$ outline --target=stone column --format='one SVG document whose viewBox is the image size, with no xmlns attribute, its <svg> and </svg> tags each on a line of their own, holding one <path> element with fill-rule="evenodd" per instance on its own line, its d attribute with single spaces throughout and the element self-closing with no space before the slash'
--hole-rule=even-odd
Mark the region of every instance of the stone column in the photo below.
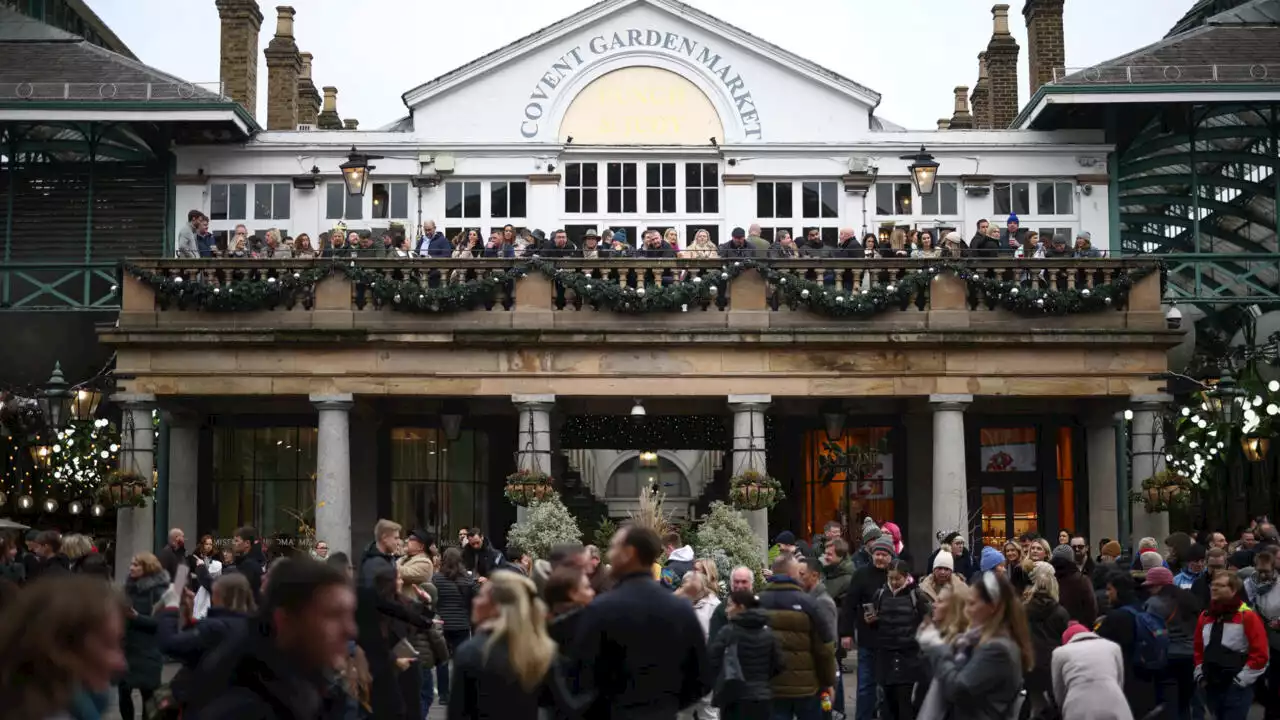
<svg viewBox="0 0 1280 720">
<path fill-rule="evenodd" d="M 114 394 L 111 399 L 122 408 L 121 435 L 121 448 L 117 458 L 121 472 L 138 474 L 148 483 L 152 483 L 155 468 L 154 445 L 155 439 L 152 412 L 155 408 L 156 397 L 151 394 Z M 130 507 L 120 508 L 117 512 L 117 530 L 115 560 L 116 581 L 122 582 L 127 578 L 130 561 L 135 554 L 154 551 L 154 505 L 149 501 L 145 508 Z"/>
<path fill-rule="evenodd" d="M 733 450 L 731 458 L 731 477 L 739 475 L 750 468 L 763 473 L 767 473 L 767 456 L 765 436 L 765 413 L 771 402 L 771 395 L 729 395 L 728 400 L 729 407 L 733 413 Z M 741 512 L 752 528 L 763 558 L 767 558 L 767 550 L 769 546 L 769 526 L 767 510 Z"/>
<path fill-rule="evenodd" d="M 1086 431 L 1089 514 L 1089 532 L 1087 538 L 1095 547 L 1099 539 L 1104 537 L 1120 539 L 1119 516 L 1117 502 L 1116 418 L 1114 414 L 1099 414 L 1087 420 Z"/>
<path fill-rule="evenodd" d="M 179 411 L 164 411 L 169 427 L 169 464 L 168 519 L 170 527 L 182 529 L 189 537 L 188 546 L 194 548 L 200 532 L 197 513 L 200 422 L 198 415 Z"/>
<path fill-rule="evenodd" d="M 315 527 L 317 540 L 327 541 L 331 552 L 342 551 L 352 557 L 351 534 L 351 478 L 349 413 L 355 401 L 351 394 L 334 395 L 313 395 L 309 398 L 318 411 L 317 467 Z"/>
<path fill-rule="evenodd" d="M 1131 444 L 1131 489 L 1139 491 L 1144 480 L 1165 469 L 1163 429 L 1160 420 L 1160 415 L 1166 406 L 1174 401 L 1171 395 L 1164 394 L 1133 396 L 1133 416 L 1130 440 Z M 1136 545 L 1137 540 L 1149 536 L 1162 543 L 1169 533 L 1169 522 L 1168 513 L 1149 513 L 1139 501 L 1131 506 L 1133 534 L 1131 541 Z"/>
<path fill-rule="evenodd" d="M 974 396 L 967 394 L 929 395 L 929 401 L 933 409 L 932 529 L 945 532 L 954 531 L 963 533 L 968 541 L 970 532 L 966 470 L 966 439 L 964 425 L 964 413 Z"/>
<path fill-rule="evenodd" d="M 556 395 L 550 394 L 538 394 L 532 395 L 514 394 L 512 400 L 519 412 L 518 429 L 517 469 L 522 470 L 536 470 L 547 475 L 551 474 L 551 445 L 550 414 L 554 408 Z M 517 507 L 517 523 L 526 521 L 528 511 L 526 507 Z"/>
</svg>

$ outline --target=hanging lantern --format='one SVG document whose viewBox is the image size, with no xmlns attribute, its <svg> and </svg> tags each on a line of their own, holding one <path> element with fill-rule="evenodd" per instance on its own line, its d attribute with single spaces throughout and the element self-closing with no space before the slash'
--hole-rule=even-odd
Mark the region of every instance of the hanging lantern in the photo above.
<svg viewBox="0 0 1280 720">
<path fill-rule="evenodd" d="M 341 170 L 348 195 L 353 196 L 364 196 L 367 187 L 369 172 L 376 167 L 371 165 L 368 162 L 373 159 L 380 159 L 381 156 L 370 155 L 358 153 L 353 145 L 347 162 L 340 165 Z"/>
<path fill-rule="evenodd" d="M 57 511 L 59 506 L 57 500 L 51 497 L 46 497 L 42 504 L 42 508 L 45 513 L 53 513 Z"/>
<path fill-rule="evenodd" d="M 34 506 L 34 500 L 29 494 L 23 494 L 18 498 L 17 503 L 19 510 L 31 510 Z"/>
<path fill-rule="evenodd" d="M 38 401 L 42 413 L 48 428 L 55 429 L 63 427 L 70 417 L 73 394 L 68 389 L 60 367 L 60 362 L 55 362 L 55 367 L 45 387 L 41 392 Z"/>
<path fill-rule="evenodd" d="M 101 402 L 103 394 L 100 390 L 90 387 L 80 387 L 73 391 L 71 414 L 72 418 L 78 420 L 89 420 L 94 417 Z"/>
<path fill-rule="evenodd" d="M 1241 438 L 1241 445 L 1246 458 L 1251 462 L 1260 462 L 1264 460 L 1269 452 L 1270 442 L 1270 437 L 1265 437 L 1245 436 Z"/>
<path fill-rule="evenodd" d="M 100 517 L 104 514 L 105 510 L 104 506 L 98 503 L 96 503 L 91 506 L 90 510 L 90 514 L 96 517 Z"/>
<path fill-rule="evenodd" d="M 1229 370 L 1223 370 L 1218 383 L 1207 394 L 1206 398 L 1211 410 L 1221 423 L 1229 425 L 1233 423 L 1236 410 L 1237 398 L 1244 396 L 1245 392 L 1237 387 L 1233 376 Z"/>
<path fill-rule="evenodd" d="M 47 466 L 51 463 L 52 450 L 51 446 L 45 445 L 31 445 L 28 449 L 34 463 L 41 466 Z"/>
<path fill-rule="evenodd" d="M 937 173 L 940 166 L 931 154 L 927 153 L 925 147 L 921 146 L 919 153 L 912 155 L 900 156 L 904 160 L 914 160 L 908 169 L 913 183 L 918 193 L 921 197 L 931 196 L 935 190 Z"/>
<path fill-rule="evenodd" d="M 83 511 L 83 505 L 79 500 L 73 501 L 68 505 L 68 512 L 72 515 L 80 515 Z"/>
</svg>

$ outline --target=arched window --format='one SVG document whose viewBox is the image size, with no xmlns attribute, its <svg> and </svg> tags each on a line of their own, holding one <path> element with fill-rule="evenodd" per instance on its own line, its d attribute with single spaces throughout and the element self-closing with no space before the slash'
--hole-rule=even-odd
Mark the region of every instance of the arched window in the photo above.
<svg viewBox="0 0 1280 720">
<path fill-rule="evenodd" d="M 655 482 L 667 496 L 674 497 L 690 497 L 691 493 L 689 484 L 684 474 L 674 463 L 664 458 L 646 459 L 641 455 L 627 461 L 618 467 L 608 481 L 606 488 L 606 498 L 633 499 L 638 497 L 641 490 Z"/>
</svg>

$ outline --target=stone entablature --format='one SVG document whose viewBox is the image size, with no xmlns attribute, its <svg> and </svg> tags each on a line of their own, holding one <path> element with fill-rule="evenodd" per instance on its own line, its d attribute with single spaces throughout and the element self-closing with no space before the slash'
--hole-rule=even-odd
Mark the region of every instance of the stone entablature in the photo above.
<svg viewBox="0 0 1280 720">
<path fill-rule="evenodd" d="M 389 396 L 499 396 L 523 393 L 605 396 L 694 396 L 757 393 L 796 397 L 857 396 L 899 397 L 944 394 L 1080 397 L 1123 397 L 1155 391 L 1160 382 L 1148 378 L 1166 370 L 1165 351 L 1180 341 L 1182 332 L 1165 328 L 1158 273 L 1137 281 L 1124 307 L 1077 315 L 1024 317 L 1001 309 L 971 308 L 965 283 L 951 274 L 938 275 L 922 302 L 863 318 L 837 318 L 770 306 L 771 287 L 754 271 L 749 269 L 728 285 L 726 307 L 632 316 L 557 305 L 553 282 L 534 271 L 516 281 L 510 307 L 445 314 L 420 314 L 375 307 L 340 273 L 318 283 L 312 308 L 239 313 L 216 313 L 158 308 L 151 288 L 131 278 L 125 279 L 119 326 L 100 330 L 100 339 L 118 349 L 117 370 L 131 391 L 168 395 L 297 395 L 347 393 Z M 974 262 L 1007 269 L 1033 267 L 1051 273 L 1084 267 L 1113 275 L 1143 266 L 1147 261 L 991 261 Z M 195 277 L 218 266 L 292 271 L 306 263 L 296 261 L 158 261 L 150 266 Z M 557 264 L 567 268 L 718 268 L 722 261 L 574 261 Z M 504 260 L 444 261 L 365 260 L 362 266 L 387 270 L 508 266 Z M 798 261 L 796 268 L 909 272 L 919 261 Z"/>
</svg>

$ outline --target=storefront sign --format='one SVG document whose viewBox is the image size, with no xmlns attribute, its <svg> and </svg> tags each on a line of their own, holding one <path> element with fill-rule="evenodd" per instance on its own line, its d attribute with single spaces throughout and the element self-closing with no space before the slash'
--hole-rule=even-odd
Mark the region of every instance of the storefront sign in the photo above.
<svg viewBox="0 0 1280 720">
<path fill-rule="evenodd" d="M 584 46 L 576 46 L 553 62 L 537 83 L 524 109 L 521 125 L 521 136 L 531 139 L 537 136 L 547 108 L 558 87 L 588 64 L 622 50 L 638 47 L 653 48 L 670 54 L 686 56 L 704 67 L 722 83 L 733 100 L 748 138 L 762 139 L 762 125 L 756 104 L 742 76 L 734 71 L 731 63 L 698 41 L 675 33 L 648 29 L 629 29 L 607 34 L 596 35 Z"/>
</svg>

